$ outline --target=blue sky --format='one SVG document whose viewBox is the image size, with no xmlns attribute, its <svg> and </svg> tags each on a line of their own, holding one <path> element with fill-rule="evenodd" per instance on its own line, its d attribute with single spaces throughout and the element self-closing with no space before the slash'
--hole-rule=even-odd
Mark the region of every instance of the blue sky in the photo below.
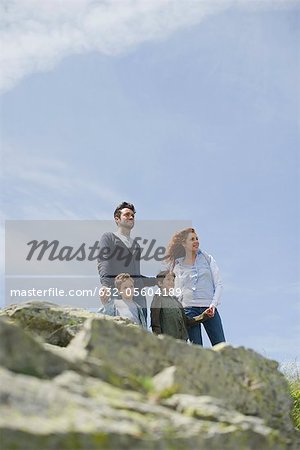
<svg viewBox="0 0 300 450">
<path fill-rule="evenodd" d="M 1 204 L 5 219 L 110 219 L 116 204 L 124 200 L 131 201 L 137 206 L 137 219 L 192 220 L 199 234 L 203 248 L 215 256 L 223 275 L 225 286 L 221 310 L 228 342 L 251 347 L 267 356 L 281 361 L 299 359 L 300 314 L 299 257 L 299 91 L 299 2 L 269 2 L 225 1 L 220 8 L 216 2 L 146 2 L 140 7 L 134 1 L 114 2 L 93 2 L 79 0 L 59 5 L 53 0 L 34 12 L 35 0 L 28 0 L 18 7 L 18 2 L 8 2 L 4 40 L 12 43 L 5 52 L 5 67 L 2 79 L 1 116 L 2 182 L 5 195 Z"/>
</svg>

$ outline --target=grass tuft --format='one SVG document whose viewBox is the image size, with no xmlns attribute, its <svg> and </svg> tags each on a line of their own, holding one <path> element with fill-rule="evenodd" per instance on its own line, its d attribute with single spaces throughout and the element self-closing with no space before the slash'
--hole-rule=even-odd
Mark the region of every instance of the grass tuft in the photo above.
<svg viewBox="0 0 300 450">
<path fill-rule="evenodd" d="M 300 369 L 299 364 L 296 360 L 292 362 L 281 364 L 281 370 L 287 378 L 291 395 L 294 401 L 292 413 L 292 416 L 296 429 L 300 430 Z"/>
</svg>

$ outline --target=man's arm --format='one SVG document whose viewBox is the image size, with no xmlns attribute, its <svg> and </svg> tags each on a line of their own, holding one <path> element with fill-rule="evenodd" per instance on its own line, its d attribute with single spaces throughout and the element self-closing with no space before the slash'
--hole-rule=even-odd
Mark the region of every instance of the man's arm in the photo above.
<svg viewBox="0 0 300 450">
<path fill-rule="evenodd" d="M 144 287 L 150 287 L 156 285 L 157 285 L 157 278 L 155 277 L 148 277 L 141 275 L 140 276 L 140 277 L 142 280 Z"/>
<path fill-rule="evenodd" d="M 99 245 L 100 249 L 99 251 L 99 255 L 97 259 L 97 267 L 100 278 L 101 285 L 103 286 L 112 287 L 114 278 L 115 277 L 112 256 L 114 248 L 114 243 L 112 237 L 112 233 L 104 233 L 101 238 Z"/>
</svg>

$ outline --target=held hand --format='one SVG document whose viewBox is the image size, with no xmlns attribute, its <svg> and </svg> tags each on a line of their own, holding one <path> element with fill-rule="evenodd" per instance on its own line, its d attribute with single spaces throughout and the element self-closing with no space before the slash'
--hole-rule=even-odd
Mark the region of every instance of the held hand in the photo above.
<svg viewBox="0 0 300 450">
<path fill-rule="evenodd" d="M 208 319 L 209 317 L 206 313 L 206 311 L 203 312 L 203 313 L 197 316 L 194 316 L 193 318 L 196 322 L 200 322 L 201 323 Z"/>
<path fill-rule="evenodd" d="M 107 303 L 110 297 L 110 288 L 106 287 L 107 286 L 103 286 L 99 289 L 99 293 L 100 301 L 103 305 Z"/>
<path fill-rule="evenodd" d="M 203 319 L 203 315 L 197 315 L 199 316 L 194 316 L 193 319 L 198 322 L 198 321 L 202 321 Z"/>
<path fill-rule="evenodd" d="M 215 306 L 211 305 L 210 306 L 207 310 L 206 308 L 205 312 L 210 318 L 214 317 L 215 313 Z"/>
</svg>

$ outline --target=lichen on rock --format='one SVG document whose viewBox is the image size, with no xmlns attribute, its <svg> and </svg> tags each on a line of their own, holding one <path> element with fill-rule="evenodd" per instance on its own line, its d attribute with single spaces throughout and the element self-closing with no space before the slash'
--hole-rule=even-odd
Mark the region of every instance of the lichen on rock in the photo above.
<svg viewBox="0 0 300 450">
<path fill-rule="evenodd" d="M 2 448 L 6 450 L 50 450 L 58 448 L 69 450 L 143 449 L 168 450 L 172 449 L 249 450 L 296 450 L 299 442 L 290 417 L 292 402 L 284 376 L 278 371 L 277 364 L 248 349 L 221 345 L 208 349 L 190 345 L 167 336 L 155 336 L 125 321 L 89 313 L 65 309 L 48 303 L 39 305 L 34 302 L 2 311 L 0 322 L 0 431 Z M 67 347 L 52 345 L 51 330 L 70 327 L 77 314 L 77 320 Z M 45 321 L 49 323 L 39 338 L 39 328 Z"/>
</svg>

